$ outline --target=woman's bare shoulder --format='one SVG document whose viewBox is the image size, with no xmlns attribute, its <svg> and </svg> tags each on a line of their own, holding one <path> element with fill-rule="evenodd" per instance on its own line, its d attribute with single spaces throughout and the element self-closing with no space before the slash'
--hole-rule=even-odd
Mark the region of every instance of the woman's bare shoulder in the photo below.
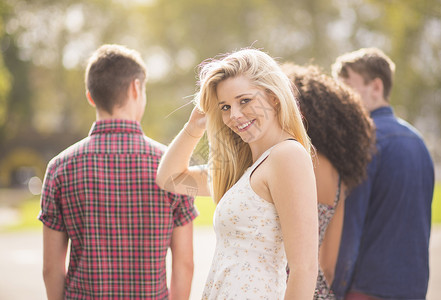
<svg viewBox="0 0 441 300">
<path fill-rule="evenodd" d="M 305 164 L 309 165 L 312 164 L 311 157 L 302 144 L 294 140 L 286 140 L 276 145 L 272 150 L 268 158 L 269 159 L 269 163 L 275 167 L 285 168 L 286 166 L 293 165 L 293 166 Z"/>
</svg>

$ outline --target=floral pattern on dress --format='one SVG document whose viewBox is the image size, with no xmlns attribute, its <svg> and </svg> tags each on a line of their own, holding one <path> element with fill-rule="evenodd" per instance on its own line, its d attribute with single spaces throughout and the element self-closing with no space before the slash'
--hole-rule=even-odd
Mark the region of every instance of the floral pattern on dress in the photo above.
<svg viewBox="0 0 441 300">
<path fill-rule="evenodd" d="M 203 294 L 202 299 L 283 299 L 285 295 L 287 275 L 285 269 L 287 263 L 279 218 L 274 205 L 264 200 L 253 191 L 250 184 L 250 177 L 253 171 L 270 153 L 271 147 L 250 167 L 233 187 L 227 191 L 217 206 L 214 217 L 214 228 L 216 235 L 216 246 L 212 264 Z"/>
<path fill-rule="evenodd" d="M 318 202 L 319 231 L 319 245 L 321 245 L 325 236 L 325 233 L 328 226 L 335 213 L 336 208 L 340 197 L 341 181 L 339 176 L 338 187 L 333 206 L 326 205 Z M 332 300 L 336 299 L 335 295 L 331 289 L 329 284 L 326 279 L 322 270 L 319 268 L 317 283 L 314 296 L 314 300 L 321 300 L 323 299 Z"/>
</svg>

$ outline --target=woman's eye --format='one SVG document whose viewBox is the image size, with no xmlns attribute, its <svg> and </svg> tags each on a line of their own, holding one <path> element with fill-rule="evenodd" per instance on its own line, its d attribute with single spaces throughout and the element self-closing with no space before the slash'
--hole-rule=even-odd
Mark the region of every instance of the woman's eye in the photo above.
<svg viewBox="0 0 441 300">
<path fill-rule="evenodd" d="M 241 99 L 240 103 L 243 104 L 245 104 L 251 101 L 253 99 L 247 98 L 243 98 L 245 99 Z"/>
<path fill-rule="evenodd" d="M 226 111 L 231 107 L 228 105 L 222 105 L 221 108 L 222 111 Z"/>
</svg>

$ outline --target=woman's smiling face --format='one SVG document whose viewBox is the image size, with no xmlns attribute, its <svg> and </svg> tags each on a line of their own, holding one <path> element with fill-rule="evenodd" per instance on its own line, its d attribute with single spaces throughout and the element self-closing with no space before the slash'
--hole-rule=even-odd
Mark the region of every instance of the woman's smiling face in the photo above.
<svg viewBox="0 0 441 300">
<path fill-rule="evenodd" d="M 221 112 L 223 121 L 228 127 L 241 137 L 244 142 L 250 143 L 258 140 L 263 137 L 270 135 L 274 128 L 280 128 L 277 117 L 277 113 L 275 107 L 277 101 L 275 97 L 271 97 L 261 88 L 254 86 L 246 76 L 238 76 L 223 80 L 217 86 L 216 90 L 218 101 L 218 107 Z"/>
</svg>

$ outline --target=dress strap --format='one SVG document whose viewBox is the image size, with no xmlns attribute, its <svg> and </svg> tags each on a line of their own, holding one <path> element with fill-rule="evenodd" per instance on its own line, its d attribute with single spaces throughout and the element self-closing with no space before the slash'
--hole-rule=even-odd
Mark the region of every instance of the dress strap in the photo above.
<svg viewBox="0 0 441 300">
<path fill-rule="evenodd" d="M 268 157 L 271 151 L 275 146 L 275 145 L 265 151 L 253 164 L 249 169 L 250 174 L 252 174 L 257 167 Z"/>
<path fill-rule="evenodd" d="M 279 144 L 276 144 L 268 149 L 256 160 L 249 169 L 248 172 L 249 170 L 251 175 L 257 167 L 268 157 L 271 152 L 271 151 L 274 147 L 278 145 Z M 293 138 L 290 138 L 283 141 L 290 140 L 297 141 L 297 140 Z"/>
</svg>

